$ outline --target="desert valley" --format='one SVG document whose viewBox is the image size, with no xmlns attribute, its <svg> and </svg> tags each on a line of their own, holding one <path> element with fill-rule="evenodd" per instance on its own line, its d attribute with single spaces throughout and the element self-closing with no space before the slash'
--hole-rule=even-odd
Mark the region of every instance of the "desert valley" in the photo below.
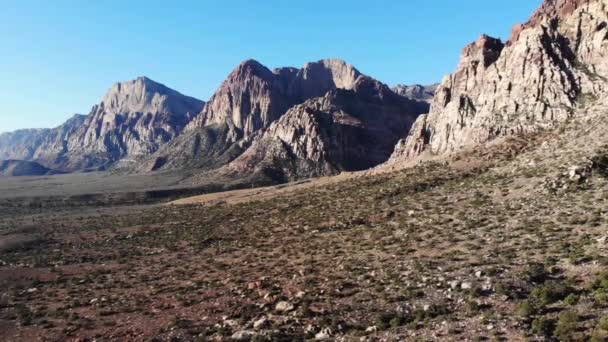
<svg viewBox="0 0 608 342">
<path fill-rule="evenodd" d="M 608 341 L 608 0 L 545 0 L 526 23 L 516 25 L 507 42 L 485 35 L 463 48 L 458 67 L 437 84 L 389 86 L 340 59 L 315 60 L 302 66 L 271 69 L 252 59 L 241 62 L 206 102 L 186 95 L 146 77 L 115 83 L 87 115 L 75 114 L 55 128 L 21 130 L 0 134 L 0 341 L 479 341 Z"/>
</svg>

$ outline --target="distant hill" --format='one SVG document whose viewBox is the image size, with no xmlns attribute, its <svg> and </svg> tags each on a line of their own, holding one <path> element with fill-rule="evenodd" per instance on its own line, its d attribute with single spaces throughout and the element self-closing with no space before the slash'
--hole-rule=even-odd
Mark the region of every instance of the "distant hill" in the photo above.
<svg viewBox="0 0 608 342">
<path fill-rule="evenodd" d="M 19 160 L 5 160 L 0 162 L 0 176 L 40 176 L 47 175 L 60 174 L 61 172 L 47 168 L 40 164 L 36 162 L 27 161 Z"/>
</svg>

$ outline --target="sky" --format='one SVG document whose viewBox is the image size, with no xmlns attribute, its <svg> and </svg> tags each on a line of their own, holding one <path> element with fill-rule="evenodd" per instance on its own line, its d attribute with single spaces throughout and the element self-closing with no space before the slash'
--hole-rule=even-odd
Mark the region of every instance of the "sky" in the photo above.
<svg viewBox="0 0 608 342">
<path fill-rule="evenodd" d="M 462 48 L 483 33 L 507 40 L 514 24 L 526 21 L 542 0 L 347 0 L 201 0 L 147 1 L 133 0 L 76 1 L 60 0 L 0 0 L 0 132 L 24 128 L 55 127 L 75 113 L 87 114 L 114 82 L 146 76 L 190 96 L 207 100 L 225 78 L 241 61 L 252 58 L 271 68 L 285 66 L 302 66 L 307 62 L 327 58 L 340 58 L 355 66 L 362 72 L 390 85 L 415 83 L 428 84 L 437 82 L 456 67 Z"/>
</svg>

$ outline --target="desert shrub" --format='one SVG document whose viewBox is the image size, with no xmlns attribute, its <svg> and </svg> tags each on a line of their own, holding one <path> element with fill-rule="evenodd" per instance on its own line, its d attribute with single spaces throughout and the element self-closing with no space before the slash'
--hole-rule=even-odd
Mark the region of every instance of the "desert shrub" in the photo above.
<svg viewBox="0 0 608 342">
<path fill-rule="evenodd" d="M 529 300 L 525 300 L 520 303 L 519 303 L 517 307 L 517 311 L 518 315 L 524 318 L 529 318 L 534 315 L 538 314 L 541 310 L 540 306 L 536 302 Z"/>
<path fill-rule="evenodd" d="M 572 311 L 566 311 L 561 313 L 555 328 L 554 335 L 556 337 L 563 341 L 570 341 L 574 340 L 578 322 L 580 318 L 576 312 Z"/>
<path fill-rule="evenodd" d="M 563 299 L 573 292 L 573 289 L 566 285 L 560 282 L 547 282 L 541 286 L 533 289 L 531 293 L 531 297 L 542 305 L 548 305 Z"/>
<path fill-rule="evenodd" d="M 572 306 L 577 304 L 579 301 L 579 296 L 573 293 L 570 293 L 564 300 L 564 302 L 568 305 Z"/>
<path fill-rule="evenodd" d="M 608 332 L 608 316 L 600 319 L 598 323 L 597 328 Z"/>
<path fill-rule="evenodd" d="M 544 317 L 537 317 L 532 323 L 532 332 L 537 335 L 542 336 L 549 336 L 552 334 L 554 327 L 554 322 Z"/>
<path fill-rule="evenodd" d="M 549 273 L 546 268 L 544 264 L 536 263 L 530 263 L 524 272 L 525 278 L 530 282 L 538 283 L 542 283 L 546 281 L 549 277 Z"/>
</svg>

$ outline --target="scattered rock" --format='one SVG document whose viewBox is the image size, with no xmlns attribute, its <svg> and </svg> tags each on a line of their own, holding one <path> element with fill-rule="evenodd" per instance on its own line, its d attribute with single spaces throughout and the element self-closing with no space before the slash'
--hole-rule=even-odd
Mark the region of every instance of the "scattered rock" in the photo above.
<svg viewBox="0 0 608 342">
<path fill-rule="evenodd" d="M 254 322 L 253 326 L 255 329 L 259 329 L 264 328 L 267 324 L 268 322 L 267 318 L 264 317 Z"/>
<path fill-rule="evenodd" d="M 324 329 L 320 332 L 315 335 L 315 340 L 320 341 L 322 341 L 330 339 L 332 334 L 331 330 L 329 328 L 325 328 L 327 329 Z"/>
<path fill-rule="evenodd" d="M 249 341 L 253 338 L 254 334 L 253 332 L 245 330 L 240 331 L 236 332 L 231 336 L 231 338 L 232 340 L 237 341 Z"/>
<path fill-rule="evenodd" d="M 462 290 L 465 290 L 472 289 L 473 285 L 471 282 L 463 282 L 460 286 Z"/>
<path fill-rule="evenodd" d="M 295 308 L 293 304 L 290 303 L 285 301 L 280 301 L 282 302 L 277 303 L 275 307 L 275 310 L 279 312 L 287 312 L 291 311 Z"/>
</svg>

